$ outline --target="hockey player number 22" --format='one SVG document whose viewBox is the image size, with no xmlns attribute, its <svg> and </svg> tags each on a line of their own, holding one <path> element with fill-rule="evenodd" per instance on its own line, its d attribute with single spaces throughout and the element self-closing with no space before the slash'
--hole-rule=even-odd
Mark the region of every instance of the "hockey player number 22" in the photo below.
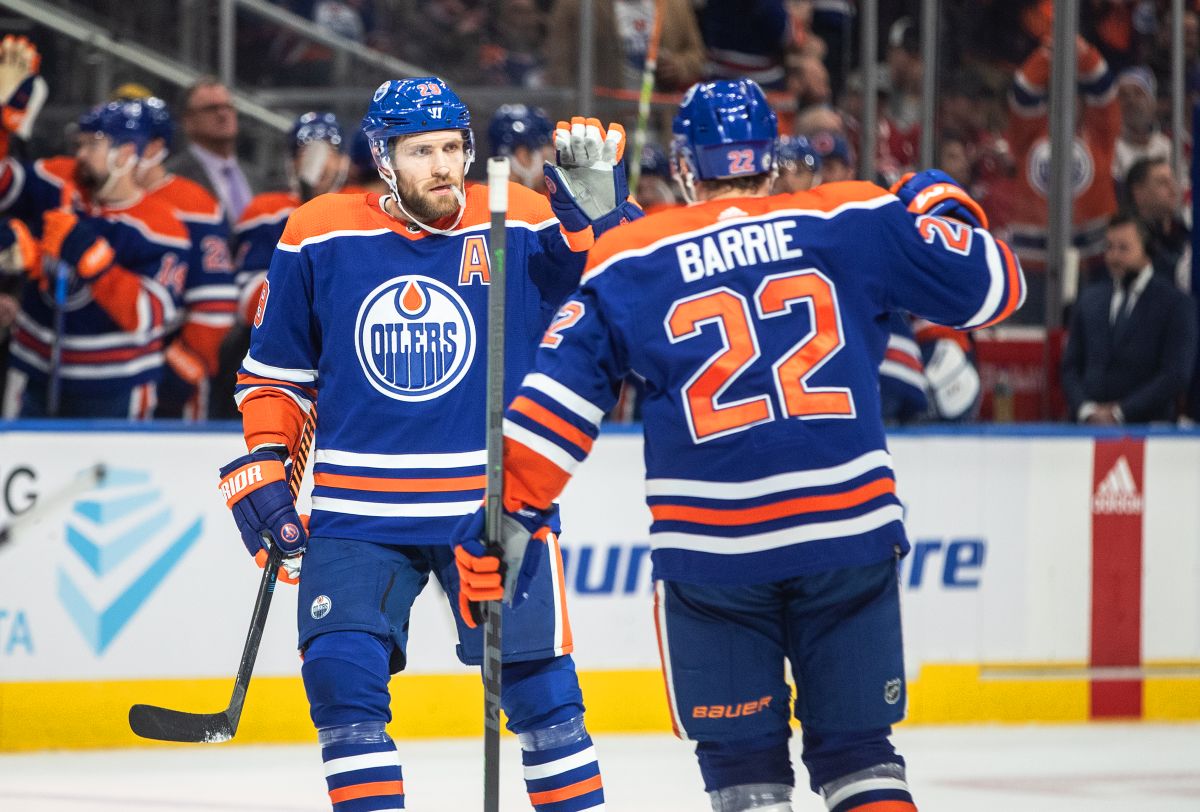
<svg viewBox="0 0 1200 812">
<path fill-rule="evenodd" d="M 741 294 L 724 287 L 675 302 L 668 314 L 666 324 L 669 339 L 674 343 L 698 336 L 706 324 L 716 323 L 725 346 L 709 358 L 682 388 L 688 420 L 694 439 L 699 443 L 775 419 L 773 400 L 768 393 L 733 402 L 719 403 L 718 399 L 761 354 L 749 302 Z M 813 387 L 806 380 L 844 345 L 836 296 L 831 282 L 815 268 L 766 277 L 753 297 L 758 322 L 788 315 L 796 306 L 809 308 L 810 332 L 772 364 L 776 392 L 783 414 L 801 419 L 854 417 L 855 409 L 850 389 L 839 387 Z"/>
</svg>

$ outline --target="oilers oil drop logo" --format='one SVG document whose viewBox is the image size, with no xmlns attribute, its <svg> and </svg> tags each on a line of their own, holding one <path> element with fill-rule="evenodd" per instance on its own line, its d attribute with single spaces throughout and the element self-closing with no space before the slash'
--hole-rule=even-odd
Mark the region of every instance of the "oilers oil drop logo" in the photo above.
<svg viewBox="0 0 1200 812">
<path fill-rule="evenodd" d="M 358 312 L 355 334 L 357 357 L 368 380 L 375 389 L 391 398 L 402 401 L 423 401 L 437 398 L 454 388 L 462 379 L 471 365 L 476 346 L 475 327 L 466 305 L 454 290 L 433 279 L 415 275 L 404 275 L 385 282 L 367 296 Z"/>
</svg>

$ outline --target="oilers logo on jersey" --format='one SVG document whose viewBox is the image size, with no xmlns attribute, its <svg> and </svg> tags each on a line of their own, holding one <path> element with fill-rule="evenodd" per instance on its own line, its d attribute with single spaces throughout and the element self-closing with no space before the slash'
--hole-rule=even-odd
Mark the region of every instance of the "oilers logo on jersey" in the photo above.
<svg viewBox="0 0 1200 812">
<path fill-rule="evenodd" d="M 358 312 L 355 332 L 358 358 L 368 380 L 376 390 L 395 400 L 411 402 L 435 399 L 452 389 L 461 381 L 472 363 L 476 347 L 474 324 L 466 304 L 451 288 L 429 277 L 406 275 L 393 278 L 377 287 L 365 298 Z"/>
</svg>

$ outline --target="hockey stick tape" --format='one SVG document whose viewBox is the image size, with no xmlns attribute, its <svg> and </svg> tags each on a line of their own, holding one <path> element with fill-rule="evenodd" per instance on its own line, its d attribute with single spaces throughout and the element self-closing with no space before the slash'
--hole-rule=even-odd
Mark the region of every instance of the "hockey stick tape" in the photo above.
<svg viewBox="0 0 1200 812">
<path fill-rule="evenodd" d="M 493 157 L 488 160 L 487 170 L 489 211 L 493 213 L 506 213 L 508 208 L 508 182 L 510 175 L 509 159 L 505 157 Z"/>
</svg>

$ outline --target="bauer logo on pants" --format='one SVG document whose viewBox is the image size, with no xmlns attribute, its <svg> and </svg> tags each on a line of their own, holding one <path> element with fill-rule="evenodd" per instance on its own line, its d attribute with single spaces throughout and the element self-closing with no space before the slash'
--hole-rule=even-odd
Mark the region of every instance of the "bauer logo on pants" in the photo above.
<svg viewBox="0 0 1200 812">
<path fill-rule="evenodd" d="M 901 693 L 901 680 L 898 678 L 887 681 L 885 685 L 884 697 L 887 704 L 894 705 L 899 701 Z"/>
<path fill-rule="evenodd" d="M 310 613 L 313 619 L 319 620 L 325 617 L 331 611 L 332 601 L 328 596 L 320 595 L 313 600 L 311 606 Z"/>
<path fill-rule="evenodd" d="M 357 357 L 368 380 L 375 389 L 393 399 L 411 402 L 435 399 L 454 388 L 462 379 L 471 365 L 476 345 L 474 322 L 463 300 L 450 288 L 431 278 L 414 275 L 395 277 L 379 286 L 366 297 L 358 312 L 355 335 Z"/>
</svg>

